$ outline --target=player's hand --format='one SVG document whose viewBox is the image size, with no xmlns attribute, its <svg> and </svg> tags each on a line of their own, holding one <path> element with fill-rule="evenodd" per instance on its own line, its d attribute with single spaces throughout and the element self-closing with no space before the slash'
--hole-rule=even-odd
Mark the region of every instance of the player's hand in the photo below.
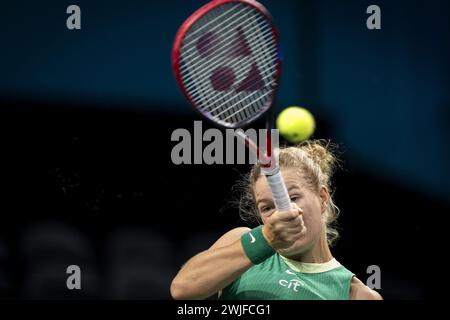
<svg viewBox="0 0 450 320">
<path fill-rule="evenodd" d="M 263 227 L 262 231 L 265 238 L 271 247 L 276 250 L 290 248 L 306 231 L 302 215 L 303 215 L 303 210 L 294 203 L 292 203 L 292 209 L 288 211 L 277 211 L 267 218 Z"/>
</svg>

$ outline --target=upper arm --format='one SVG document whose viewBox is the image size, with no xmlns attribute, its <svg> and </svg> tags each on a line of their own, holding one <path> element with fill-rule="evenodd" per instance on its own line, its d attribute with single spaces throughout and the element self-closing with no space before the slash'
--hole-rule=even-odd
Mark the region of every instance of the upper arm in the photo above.
<svg viewBox="0 0 450 320">
<path fill-rule="evenodd" d="M 171 295 L 176 299 L 196 299 L 199 297 L 204 298 L 214 295 L 217 291 L 220 296 L 220 288 L 224 287 L 235 275 L 236 271 L 233 270 L 245 268 L 248 263 L 244 263 L 236 253 L 238 249 L 237 242 L 243 234 L 250 230 L 247 228 L 235 228 L 222 235 L 209 249 L 199 253 L 185 263 L 172 282 L 171 287 Z M 232 265 L 223 267 L 223 261 L 228 261 L 229 256 L 237 263 L 236 267 Z M 216 262 L 215 257 L 218 257 Z"/>
<path fill-rule="evenodd" d="M 350 299 L 353 300 L 383 300 L 382 296 L 377 292 L 373 290 L 368 287 L 358 279 L 354 276 L 351 283 L 350 294 Z"/>
<path fill-rule="evenodd" d="M 224 234 L 208 249 L 206 250 L 216 249 L 228 246 L 239 240 L 242 235 L 247 232 L 252 230 L 246 227 L 239 227 L 234 229 L 233 229 Z M 183 266 L 185 265 L 184 263 Z"/>
<path fill-rule="evenodd" d="M 223 247 L 230 245 L 240 239 L 242 235 L 246 233 L 252 229 L 245 227 L 239 227 L 229 231 L 220 237 L 209 249 L 215 249 Z M 220 297 L 222 293 L 222 290 L 218 290 L 218 297 Z"/>
<path fill-rule="evenodd" d="M 250 229 L 246 227 L 239 227 L 229 231 L 220 237 L 209 249 L 216 249 L 222 247 L 224 247 L 230 245 L 240 239 L 242 235 L 246 233 L 251 230 L 252 229 Z"/>
</svg>

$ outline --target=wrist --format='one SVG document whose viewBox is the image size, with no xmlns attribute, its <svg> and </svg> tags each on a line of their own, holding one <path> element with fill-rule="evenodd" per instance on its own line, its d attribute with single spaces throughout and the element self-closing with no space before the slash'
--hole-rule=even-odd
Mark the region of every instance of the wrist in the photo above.
<svg viewBox="0 0 450 320">
<path fill-rule="evenodd" d="M 261 230 L 262 232 L 262 234 L 267 243 L 271 246 L 271 240 L 269 236 L 268 226 L 267 225 L 263 225 Z"/>
<path fill-rule="evenodd" d="M 255 265 L 261 263 L 274 254 L 275 250 L 271 247 L 264 233 L 264 226 L 261 225 L 253 229 L 247 233 L 241 236 L 241 242 L 245 253 L 251 262 Z"/>
</svg>

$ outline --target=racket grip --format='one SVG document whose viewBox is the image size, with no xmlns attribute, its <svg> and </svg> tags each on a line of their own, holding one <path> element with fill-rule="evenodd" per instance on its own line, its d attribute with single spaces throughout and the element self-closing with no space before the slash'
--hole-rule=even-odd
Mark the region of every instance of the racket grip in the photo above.
<svg viewBox="0 0 450 320">
<path fill-rule="evenodd" d="M 272 194 L 277 210 L 282 211 L 287 211 L 291 209 L 291 202 L 283 179 L 279 170 L 278 170 L 273 174 L 269 174 L 265 173 L 269 186 L 271 190 Z"/>
</svg>

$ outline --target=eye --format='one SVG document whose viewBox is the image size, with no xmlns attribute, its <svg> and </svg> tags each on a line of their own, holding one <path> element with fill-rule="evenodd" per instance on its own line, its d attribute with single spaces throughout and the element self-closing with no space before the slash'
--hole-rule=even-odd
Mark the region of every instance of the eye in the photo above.
<svg viewBox="0 0 450 320">
<path fill-rule="evenodd" d="M 260 208 L 260 212 L 263 213 L 268 213 L 274 209 L 274 207 L 272 206 L 263 206 Z"/>
<path fill-rule="evenodd" d="M 292 195 L 290 198 L 292 202 L 295 202 L 300 199 L 300 196 L 298 195 Z"/>
</svg>

